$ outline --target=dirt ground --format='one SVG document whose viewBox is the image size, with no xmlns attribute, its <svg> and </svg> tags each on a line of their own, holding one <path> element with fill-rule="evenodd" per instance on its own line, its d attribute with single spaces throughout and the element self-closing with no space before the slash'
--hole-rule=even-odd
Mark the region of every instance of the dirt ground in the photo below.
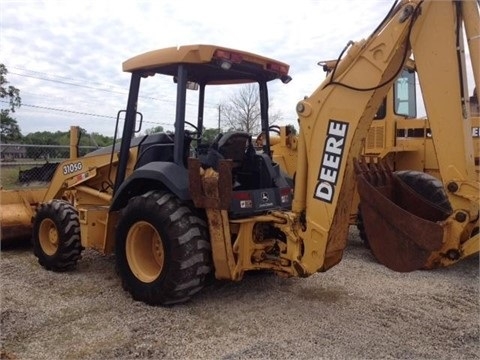
<svg viewBox="0 0 480 360">
<path fill-rule="evenodd" d="M 206 288 L 188 303 L 171 307 L 153 307 L 134 301 L 122 289 L 114 268 L 114 256 L 104 257 L 92 251 L 85 251 L 76 271 L 65 273 L 52 273 L 40 267 L 28 246 L 2 249 L 0 265 L 1 295 L 1 358 L 33 360 L 80 359 L 345 359 L 480 359 L 479 304 L 479 257 L 467 259 L 449 268 L 408 273 L 395 273 L 375 262 L 369 251 L 363 247 L 356 230 L 351 228 L 347 249 L 342 262 L 330 270 L 305 279 L 283 279 L 267 274 L 249 275 L 240 283 L 216 283 Z"/>
</svg>

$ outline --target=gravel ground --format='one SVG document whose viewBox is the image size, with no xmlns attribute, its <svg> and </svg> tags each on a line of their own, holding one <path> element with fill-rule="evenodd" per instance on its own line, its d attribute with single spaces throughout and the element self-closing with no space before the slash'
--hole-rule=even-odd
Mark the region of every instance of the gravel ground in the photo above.
<svg viewBox="0 0 480 360">
<path fill-rule="evenodd" d="M 29 246 L 3 249 L 1 253 L 1 359 L 226 359 L 480 359 L 479 318 L 479 257 L 467 259 L 449 268 L 408 273 L 395 273 L 376 263 L 369 251 L 363 247 L 356 231 L 352 228 L 343 262 L 328 271 L 305 279 L 283 279 L 267 274 L 249 275 L 240 283 L 218 282 L 206 288 L 188 303 L 171 307 L 153 307 L 135 301 L 123 290 L 114 269 L 114 256 L 105 257 L 93 251 L 85 251 L 76 271 L 65 273 L 49 272 L 40 267 Z"/>
</svg>

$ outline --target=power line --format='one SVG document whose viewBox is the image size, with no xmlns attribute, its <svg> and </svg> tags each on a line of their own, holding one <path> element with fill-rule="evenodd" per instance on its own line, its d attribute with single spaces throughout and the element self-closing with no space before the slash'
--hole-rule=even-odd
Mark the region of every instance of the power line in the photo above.
<svg viewBox="0 0 480 360">
<path fill-rule="evenodd" d="M 97 87 L 90 86 L 78 83 L 65 81 L 54 79 L 49 78 L 44 76 L 24 74 L 9 71 L 9 74 L 17 75 L 18 76 L 37 79 L 67 85 L 84 88 L 92 90 L 96 90 L 110 93 L 124 95 L 128 95 L 128 92 L 124 91 L 118 91 Z M 83 82 L 89 82 L 97 84 L 104 86 L 112 86 L 110 85 L 106 85 L 96 82 L 85 80 L 76 79 L 54 75 L 49 74 L 31 70 L 13 67 L 20 70 L 21 70 L 43 75 L 56 77 L 74 81 Z M 163 99 L 149 96 L 139 95 L 139 98 L 152 100 L 170 103 L 175 103 L 175 100 Z M 208 105 L 206 102 L 205 107 L 217 109 L 217 105 Z M 186 103 L 186 105 L 191 106 L 196 106 L 196 104 Z"/>
<path fill-rule="evenodd" d="M 44 77 L 25 74 L 22 74 L 14 72 L 9 72 L 9 74 L 13 74 L 19 76 L 38 79 L 48 81 L 65 85 L 69 85 L 84 88 L 106 92 L 112 93 L 116 94 L 127 95 L 128 93 L 124 91 L 116 91 L 102 88 L 89 86 L 81 84 L 70 82 L 53 79 L 48 78 Z M 151 97 L 145 96 L 139 96 L 148 99 L 162 101 L 173 102 L 173 100 L 168 100 Z"/>
<path fill-rule="evenodd" d="M 81 115 L 85 115 L 97 117 L 107 118 L 111 118 L 115 119 L 116 117 L 104 115 L 89 113 L 76 111 L 64 109 L 55 108 L 46 106 L 42 106 L 22 103 L 21 106 L 49 110 L 61 112 L 72 113 Z M 0 102 L 7 103 L 9 102 L 2 100 Z"/>
<path fill-rule="evenodd" d="M 90 80 L 81 80 L 69 77 L 53 74 L 37 71 L 28 69 L 21 67 L 11 67 L 14 69 L 30 72 L 29 73 L 39 74 L 53 78 L 59 78 L 74 81 L 88 82 L 94 84 L 111 87 L 117 87 L 117 85 L 101 83 Z M 123 87 L 122 90 L 124 90 Z"/>
<path fill-rule="evenodd" d="M 27 104 L 22 103 L 21 107 L 22 106 L 40 109 L 44 110 L 48 110 L 60 112 L 71 113 L 79 115 L 84 115 L 88 116 L 104 118 L 113 119 L 117 119 L 117 117 L 113 116 L 97 114 L 84 112 L 76 111 L 65 109 L 61 109 L 52 107 Z M 147 123 L 161 125 L 166 126 L 170 126 L 171 124 L 166 123 L 143 120 L 142 122 Z M 0 102 L 7 103 L 8 103 L 8 101 L 2 100 L 0 100 Z"/>
</svg>

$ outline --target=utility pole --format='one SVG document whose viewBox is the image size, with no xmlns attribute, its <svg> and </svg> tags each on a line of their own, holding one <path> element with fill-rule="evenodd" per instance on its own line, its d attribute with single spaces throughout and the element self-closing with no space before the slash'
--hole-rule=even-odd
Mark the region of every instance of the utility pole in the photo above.
<svg viewBox="0 0 480 360">
<path fill-rule="evenodd" d="M 220 134 L 221 130 L 221 105 L 218 105 L 218 131 Z"/>
</svg>

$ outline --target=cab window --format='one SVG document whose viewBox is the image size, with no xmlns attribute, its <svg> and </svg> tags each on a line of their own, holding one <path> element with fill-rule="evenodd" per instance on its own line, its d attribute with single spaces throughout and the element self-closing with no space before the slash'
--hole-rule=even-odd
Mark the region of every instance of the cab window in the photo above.
<svg viewBox="0 0 480 360">
<path fill-rule="evenodd" d="M 394 88 L 394 106 L 395 114 L 403 116 L 412 118 L 416 118 L 416 102 L 415 79 L 415 73 L 404 69 L 402 72 L 400 77 L 395 81 Z"/>
</svg>

